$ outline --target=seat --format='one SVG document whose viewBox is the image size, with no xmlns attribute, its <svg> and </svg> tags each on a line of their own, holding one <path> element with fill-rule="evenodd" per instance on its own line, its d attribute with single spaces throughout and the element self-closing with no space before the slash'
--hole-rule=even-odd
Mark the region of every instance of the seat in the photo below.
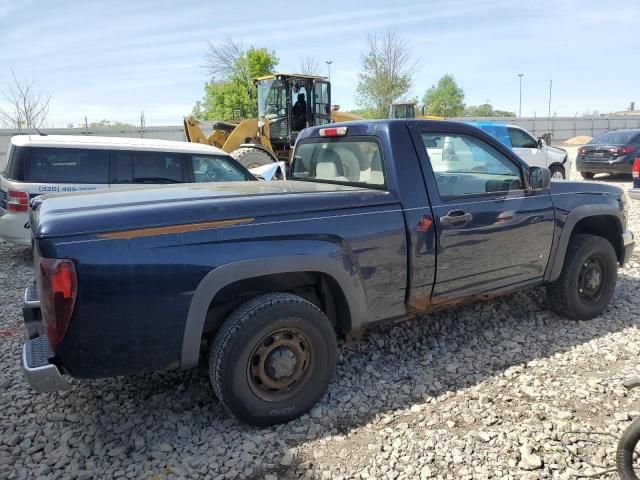
<svg viewBox="0 0 640 480">
<path fill-rule="evenodd" d="M 384 185 L 384 177 L 380 152 L 376 151 L 372 156 L 371 165 L 371 170 L 370 174 L 369 183 L 377 185 Z"/>
<path fill-rule="evenodd" d="M 340 157 L 337 153 L 332 150 L 326 149 L 321 152 L 321 158 L 316 162 L 315 178 L 321 179 L 347 181 L 343 171 L 342 164 Z"/>
</svg>

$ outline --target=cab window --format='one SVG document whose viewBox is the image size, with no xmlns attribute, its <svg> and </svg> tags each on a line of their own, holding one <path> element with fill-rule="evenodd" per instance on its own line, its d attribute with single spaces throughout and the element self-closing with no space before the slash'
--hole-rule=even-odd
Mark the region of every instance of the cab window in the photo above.
<svg viewBox="0 0 640 480">
<path fill-rule="evenodd" d="M 494 194 L 523 189 L 523 184 L 520 167 L 490 145 L 479 139 L 464 134 L 436 133 L 429 132 L 421 135 L 435 178 L 439 195 L 444 198 L 472 195 Z"/>
<path fill-rule="evenodd" d="M 296 147 L 291 176 L 292 179 L 299 180 L 351 184 L 359 184 L 363 186 L 385 186 L 385 179 L 380 148 L 376 140 L 372 138 L 354 138 L 326 138 L 305 140 L 299 143 Z"/>
<path fill-rule="evenodd" d="M 524 131 L 520 129 L 516 128 L 508 127 L 508 131 L 511 142 L 513 148 L 538 148 L 538 143 L 531 135 Z"/>
</svg>

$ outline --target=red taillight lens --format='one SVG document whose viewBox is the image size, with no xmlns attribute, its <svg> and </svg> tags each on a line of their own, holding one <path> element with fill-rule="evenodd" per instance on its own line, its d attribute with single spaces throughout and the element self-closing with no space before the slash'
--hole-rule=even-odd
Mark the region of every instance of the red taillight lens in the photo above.
<svg viewBox="0 0 640 480">
<path fill-rule="evenodd" d="M 636 179 L 640 178 L 640 157 L 639 157 L 634 160 L 634 161 L 632 169 L 632 175 L 634 179 Z"/>
<path fill-rule="evenodd" d="M 621 149 L 623 155 L 624 154 L 629 154 L 634 152 L 635 151 L 635 147 L 631 145 L 627 146 L 626 146 Z"/>
<path fill-rule="evenodd" d="M 64 337 L 67 331 L 75 303 L 77 291 L 77 281 L 75 267 L 72 261 L 67 259 L 58 259 L 40 258 L 39 269 L 39 285 L 40 305 L 43 319 L 43 323 L 51 345 L 58 345 Z"/>
<path fill-rule="evenodd" d="M 330 128 L 323 128 L 319 130 L 319 133 L 321 137 L 330 137 L 345 136 L 347 132 L 348 128 L 346 127 L 334 127 Z"/>
<path fill-rule="evenodd" d="M 7 197 L 7 210 L 11 212 L 27 212 L 29 209 L 29 196 L 27 192 L 10 190 L 9 189 Z"/>
</svg>

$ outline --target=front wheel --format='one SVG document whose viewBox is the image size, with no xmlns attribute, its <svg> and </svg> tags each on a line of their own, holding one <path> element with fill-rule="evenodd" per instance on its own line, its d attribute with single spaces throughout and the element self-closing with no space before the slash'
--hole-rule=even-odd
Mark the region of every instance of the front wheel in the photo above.
<svg viewBox="0 0 640 480">
<path fill-rule="evenodd" d="M 258 426 L 266 426 L 289 421 L 302 415 L 312 408 L 327 390 L 335 369 L 337 348 L 335 333 L 326 315 L 312 303 L 292 294 L 275 293 L 262 295 L 248 301 L 232 313 L 215 336 L 210 353 L 209 372 L 215 394 L 225 408 L 242 421 Z"/>
<path fill-rule="evenodd" d="M 574 320 L 587 320 L 599 315 L 609 303 L 613 295 L 617 279 L 617 259 L 615 250 L 609 241 L 599 236 L 587 234 L 577 234 L 571 238 L 566 254 L 562 271 L 559 278 L 546 286 L 547 295 L 551 309 L 561 315 Z"/>
<path fill-rule="evenodd" d="M 250 169 L 273 163 L 274 161 L 273 157 L 263 150 L 258 148 L 250 147 L 243 147 L 235 150 L 230 153 L 232 157 L 246 168 Z"/>
<path fill-rule="evenodd" d="M 551 178 L 556 179 L 564 179 L 566 178 L 565 169 L 560 165 L 551 165 L 549 168 L 551 174 Z"/>
<path fill-rule="evenodd" d="M 639 480 L 639 479 L 634 470 L 634 454 L 635 448 L 640 438 L 640 417 L 634 420 L 623 433 L 618 443 L 616 455 L 616 463 L 618 474 L 621 480 Z"/>
</svg>

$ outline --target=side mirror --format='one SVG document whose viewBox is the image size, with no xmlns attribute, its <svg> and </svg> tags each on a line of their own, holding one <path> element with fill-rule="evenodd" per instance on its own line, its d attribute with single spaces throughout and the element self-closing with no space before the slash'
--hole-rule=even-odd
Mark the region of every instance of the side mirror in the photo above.
<svg viewBox="0 0 640 480">
<path fill-rule="evenodd" d="M 544 142 L 542 138 L 543 137 L 539 137 L 537 141 L 538 148 L 542 148 L 544 146 Z"/>
<path fill-rule="evenodd" d="M 529 186 L 532 191 L 544 191 L 549 189 L 551 181 L 551 174 L 548 168 L 544 167 L 540 167 L 532 166 L 529 170 Z"/>
</svg>

